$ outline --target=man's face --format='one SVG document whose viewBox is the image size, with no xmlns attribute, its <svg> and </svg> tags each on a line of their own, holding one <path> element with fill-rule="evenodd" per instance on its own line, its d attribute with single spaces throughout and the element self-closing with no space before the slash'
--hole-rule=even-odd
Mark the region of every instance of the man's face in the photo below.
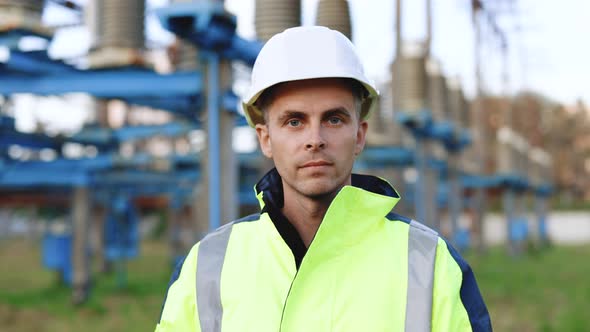
<svg viewBox="0 0 590 332">
<path fill-rule="evenodd" d="M 345 185 L 350 184 L 350 176 L 355 158 L 364 148 L 367 123 L 359 120 L 355 108 L 355 101 L 351 89 L 340 79 L 313 79 L 284 83 L 277 87 L 270 102 L 266 108 L 266 124 L 257 124 L 256 129 L 261 149 L 265 156 L 272 158 L 278 171 L 282 178 L 285 200 L 302 196 L 314 199 L 332 198 Z"/>
</svg>

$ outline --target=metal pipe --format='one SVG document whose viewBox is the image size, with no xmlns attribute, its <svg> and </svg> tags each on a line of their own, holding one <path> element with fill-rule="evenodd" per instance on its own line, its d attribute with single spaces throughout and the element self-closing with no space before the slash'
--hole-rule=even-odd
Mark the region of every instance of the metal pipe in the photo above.
<svg viewBox="0 0 590 332">
<path fill-rule="evenodd" d="M 548 244 L 547 223 L 546 224 L 547 218 L 547 197 L 540 195 L 535 195 L 535 210 L 538 222 L 537 226 L 538 228 L 538 234 L 540 245 L 544 246 Z"/>
<path fill-rule="evenodd" d="M 219 55 L 211 52 L 207 52 L 206 57 L 208 69 L 207 71 L 208 91 L 207 101 L 208 123 L 208 150 L 209 156 L 208 160 L 209 172 L 209 184 L 208 188 L 209 198 L 209 230 L 217 229 L 221 223 L 221 209 L 220 190 L 221 186 L 220 171 L 221 162 L 220 161 L 220 134 L 219 130 L 220 126 L 220 95 L 219 91 L 220 75 L 219 69 L 220 65 Z"/>
<path fill-rule="evenodd" d="M 473 25 L 475 29 L 475 44 L 474 51 L 475 59 L 476 95 L 473 104 L 473 124 L 475 131 L 474 139 L 475 157 L 479 174 L 486 174 L 485 164 L 486 150 L 486 136 L 484 130 L 484 121 L 482 105 L 482 81 L 481 58 L 480 54 L 481 48 L 481 31 L 478 16 L 481 9 L 481 5 L 479 1 L 473 1 L 472 15 Z M 486 195 L 485 188 L 477 188 L 474 197 L 474 223 L 476 227 L 476 233 L 479 251 L 482 253 L 485 247 L 484 243 L 483 224 Z"/>
<path fill-rule="evenodd" d="M 504 190 L 502 200 L 503 198 L 503 204 L 504 212 L 506 220 L 506 229 L 508 242 L 507 243 L 507 248 L 509 253 L 516 253 L 516 245 L 512 236 L 511 237 L 512 231 L 514 227 L 515 213 L 515 193 L 513 189 L 508 188 Z"/>
<path fill-rule="evenodd" d="M 463 206 L 463 190 L 460 179 L 459 163 L 459 159 L 457 153 L 452 153 L 449 157 L 448 161 L 449 163 L 449 174 L 448 178 L 449 184 L 449 210 L 451 227 L 450 232 L 451 237 L 455 245 L 457 246 L 457 237 L 460 231 L 459 222 L 460 217 Z"/>
<path fill-rule="evenodd" d="M 421 139 L 417 139 L 415 145 L 415 158 L 414 162 L 418 175 L 416 179 L 414 191 L 414 197 L 415 211 L 416 219 L 424 223 L 428 224 L 429 221 L 426 220 L 426 210 L 424 198 L 426 197 L 426 189 L 424 175 L 425 173 L 426 175 L 427 163 L 426 142 Z"/>
<path fill-rule="evenodd" d="M 80 304 L 87 301 L 90 284 L 89 258 L 87 254 L 88 242 L 88 228 L 89 206 L 89 191 L 87 187 L 78 186 L 74 188 L 72 195 L 72 222 L 73 226 L 72 263 L 72 268 L 73 272 L 72 283 L 73 289 L 72 298 L 73 304 Z"/>
</svg>

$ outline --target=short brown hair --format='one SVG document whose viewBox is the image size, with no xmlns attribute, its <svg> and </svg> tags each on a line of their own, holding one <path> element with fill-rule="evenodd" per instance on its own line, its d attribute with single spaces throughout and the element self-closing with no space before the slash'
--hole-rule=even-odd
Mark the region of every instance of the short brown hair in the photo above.
<svg viewBox="0 0 590 332">
<path fill-rule="evenodd" d="M 355 109 L 357 116 L 360 120 L 362 105 L 368 93 L 367 89 L 359 82 L 357 80 L 350 78 L 338 78 L 340 82 L 341 82 L 348 87 L 352 93 L 355 103 Z M 265 122 L 267 121 L 267 114 L 266 110 L 273 101 L 275 96 L 275 92 L 279 86 L 288 82 L 282 82 L 265 89 L 261 95 L 257 99 L 254 105 L 262 112 Z"/>
</svg>

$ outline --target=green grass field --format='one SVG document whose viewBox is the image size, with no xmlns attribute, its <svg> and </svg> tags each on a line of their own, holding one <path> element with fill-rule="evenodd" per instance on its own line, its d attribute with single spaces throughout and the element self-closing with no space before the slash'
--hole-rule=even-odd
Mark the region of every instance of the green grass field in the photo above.
<svg viewBox="0 0 590 332">
<path fill-rule="evenodd" d="M 140 258 L 128 263 L 128 288 L 120 289 L 115 275 L 96 275 L 91 300 L 83 306 L 75 307 L 70 302 L 70 290 L 58 284 L 56 274 L 41 268 L 39 247 L 25 240 L 0 242 L 0 262 L 2 269 L 0 276 L 0 331 L 26 331 L 153 331 L 158 316 L 170 273 L 166 245 L 162 242 L 143 242 Z M 485 256 L 467 254 L 467 259 L 471 262 L 491 313 L 495 331 L 590 331 L 590 246 L 580 247 L 558 247 L 517 258 L 508 258 L 500 248 L 493 249 Z"/>
<path fill-rule="evenodd" d="M 484 256 L 466 255 L 472 266 L 491 315 L 495 331 L 590 331 L 590 249 L 590 245 L 581 247 L 554 247 L 515 258 L 508 257 L 503 249 L 495 248 Z"/>
</svg>

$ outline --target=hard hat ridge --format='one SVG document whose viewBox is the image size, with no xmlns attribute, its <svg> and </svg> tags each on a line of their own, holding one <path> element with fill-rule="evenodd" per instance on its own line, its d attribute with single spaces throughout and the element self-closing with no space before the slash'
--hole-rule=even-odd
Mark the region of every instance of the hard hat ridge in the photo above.
<svg viewBox="0 0 590 332">
<path fill-rule="evenodd" d="M 279 83 L 299 80 L 321 78 L 349 78 L 358 81 L 368 91 L 361 112 L 361 118 L 366 119 L 375 106 L 378 93 L 372 82 L 368 79 L 364 73 L 363 67 L 351 41 L 340 32 L 319 26 L 290 28 L 270 38 L 259 53 L 252 70 L 250 91 L 243 101 L 243 109 L 249 123 L 252 127 L 259 123 L 265 122 L 261 111 L 255 105 L 258 98 L 266 89 Z"/>
</svg>

